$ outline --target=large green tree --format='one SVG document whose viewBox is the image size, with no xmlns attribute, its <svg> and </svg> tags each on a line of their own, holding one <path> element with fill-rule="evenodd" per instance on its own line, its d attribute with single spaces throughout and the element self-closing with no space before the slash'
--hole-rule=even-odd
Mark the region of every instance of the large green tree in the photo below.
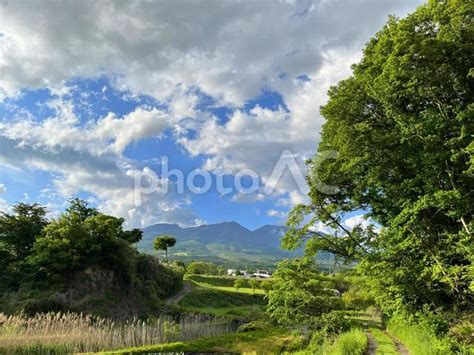
<svg viewBox="0 0 474 355">
<path fill-rule="evenodd" d="M 57 219 L 50 222 L 44 229 L 40 237 L 36 238 L 31 254 L 28 258 L 29 263 L 34 269 L 51 276 L 60 276 L 70 272 L 83 270 L 91 266 L 100 266 L 127 274 L 129 273 L 125 268 L 130 268 L 133 250 L 129 245 L 141 238 L 141 230 L 123 231 L 124 219 L 103 214 L 94 209 L 89 207 L 85 201 L 74 199 L 68 209 Z"/>
<path fill-rule="evenodd" d="M 312 323 L 322 314 L 342 307 L 342 303 L 320 278 L 313 258 L 304 258 L 290 261 L 286 260 L 279 263 L 278 267 L 271 279 L 271 287 L 266 296 L 268 300 L 267 311 L 271 318 L 283 324 L 291 324 Z"/>
<path fill-rule="evenodd" d="M 318 152 L 337 151 L 335 159 L 319 159 L 317 155 L 310 163 L 309 183 L 311 204 L 296 206 L 289 218 L 290 229 L 283 244 L 289 248 L 295 248 L 305 242 L 309 255 L 322 249 L 360 262 L 360 270 L 370 277 L 378 293 L 378 300 L 386 311 L 395 311 L 403 306 L 413 310 L 424 307 L 463 310 L 473 301 L 473 295 L 469 287 L 472 280 L 473 235 L 474 227 L 474 141 L 474 2 L 466 0 L 430 1 L 402 20 L 391 18 L 385 26 L 366 46 L 361 62 L 353 66 L 353 75 L 330 89 L 328 103 L 320 110 L 326 119 Z M 347 212 L 365 211 L 368 218 L 382 228 L 379 234 L 374 227 L 348 229 L 343 222 Z M 316 233 L 314 226 L 319 220 L 341 232 L 337 237 Z M 323 185 L 337 186 L 338 190 L 328 191 Z"/>
<path fill-rule="evenodd" d="M 46 208 L 38 204 L 34 204 L 18 203 L 12 207 L 13 214 L 4 213 L 0 214 L 0 247 L 6 252 L 10 253 L 12 258 L 19 260 L 23 260 L 29 253 L 36 239 L 41 233 L 48 222 L 46 218 Z"/>
</svg>

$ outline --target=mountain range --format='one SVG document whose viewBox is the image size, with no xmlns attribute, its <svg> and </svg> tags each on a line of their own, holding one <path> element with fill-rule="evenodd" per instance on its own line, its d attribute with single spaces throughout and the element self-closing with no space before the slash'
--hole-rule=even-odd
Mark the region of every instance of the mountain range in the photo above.
<svg viewBox="0 0 474 355">
<path fill-rule="evenodd" d="M 287 230 L 285 226 L 267 225 L 252 231 L 235 222 L 223 222 L 223 223 L 204 225 L 193 227 L 183 228 L 176 224 L 155 224 L 143 229 L 143 238 L 137 247 L 142 251 L 153 252 L 153 241 L 157 235 L 167 234 L 175 237 L 177 241 L 176 245 L 169 250 L 170 258 L 184 260 L 207 260 L 229 264 L 242 263 L 265 264 L 273 263 L 296 254 L 280 249 L 280 240 Z"/>
</svg>

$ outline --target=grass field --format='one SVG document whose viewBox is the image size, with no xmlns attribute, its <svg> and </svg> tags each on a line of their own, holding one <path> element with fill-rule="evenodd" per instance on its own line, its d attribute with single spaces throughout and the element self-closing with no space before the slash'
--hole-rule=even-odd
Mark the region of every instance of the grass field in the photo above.
<svg viewBox="0 0 474 355">
<path fill-rule="evenodd" d="M 205 338 L 187 342 L 179 342 L 134 348 L 123 349 L 112 353 L 117 354 L 157 353 L 202 352 L 250 353 L 261 353 L 263 348 L 266 354 L 278 354 L 283 352 L 296 350 L 300 346 L 301 338 L 297 336 L 291 335 L 288 331 L 280 329 L 273 329 L 269 331 L 254 331 L 250 332 L 229 334 L 221 336 Z"/>
<path fill-rule="evenodd" d="M 223 316 L 248 321 L 266 318 L 265 309 L 266 302 L 261 294 L 251 294 L 223 291 L 213 288 L 208 288 L 196 287 L 177 304 L 184 310 L 190 312 L 204 313 L 216 316 Z"/>
<path fill-rule="evenodd" d="M 232 277 L 218 276 L 196 275 L 188 275 L 184 278 L 196 286 L 206 288 L 210 288 L 222 291 L 242 293 L 251 294 L 265 294 L 264 290 L 260 288 L 251 288 L 248 284 L 248 280 L 244 278 L 244 283 L 247 287 L 238 288 L 238 289 L 234 287 L 234 283 L 236 279 Z M 259 281 L 262 282 L 267 282 L 265 281 Z"/>
</svg>

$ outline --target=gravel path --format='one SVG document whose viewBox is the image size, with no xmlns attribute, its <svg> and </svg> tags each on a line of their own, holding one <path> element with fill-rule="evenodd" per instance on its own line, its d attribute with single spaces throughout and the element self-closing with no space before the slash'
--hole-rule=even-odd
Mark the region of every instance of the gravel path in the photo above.
<svg viewBox="0 0 474 355">
<path fill-rule="evenodd" d="M 187 282 L 185 282 L 182 290 L 173 296 L 167 299 L 165 302 L 166 305 L 176 305 L 184 296 L 190 292 L 191 292 L 192 288 L 191 284 Z"/>
<path fill-rule="evenodd" d="M 376 353 L 377 348 L 377 344 L 372 334 L 373 333 L 368 332 L 366 333 L 368 340 L 368 347 L 366 353 L 366 355 L 375 355 Z"/>
</svg>

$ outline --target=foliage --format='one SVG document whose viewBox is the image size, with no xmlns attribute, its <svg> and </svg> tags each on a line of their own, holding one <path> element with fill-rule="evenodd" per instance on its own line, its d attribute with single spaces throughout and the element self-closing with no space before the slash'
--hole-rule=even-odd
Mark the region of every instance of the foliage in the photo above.
<svg viewBox="0 0 474 355">
<path fill-rule="evenodd" d="M 127 232 L 122 229 L 123 219 L 105 215 L 97 212 L 92 212 L 88 209 L 87 204 L 74 200 L 74 204 L 56 220 L 49 223 L 44 229 L 41 236 L 37 238 L 31 253 L 27 259 L 29 264 L 38 271 L 38 275 L 57 276 L 70 272 L 84 270 L 91 266 L 99 265 L 119 272 L 127 276 L 133 266 L 131 260 L 133 252 L 129 242 L 130 233 L 139 234 L 135 231 Z"/>
<path fill-rule="evenodd" d="M 201 275 L 221 275 L 222 273 L 222 269 L 217 265 L 211 262 L 193 261 L 188 265 L 186 269 L 186 273 L 190 274 Z"/>
<path fill-rule="evenodd" d="M 157 250 L 164 250 L 166 254 L 166 260 L 168 260 L 168 249 L 176 244 L 176 238 L 167 235 L 163 235 L 161 236 L 157 236 L 154 241 L 154 249 Z"/>
<path fill-rule="evenodd" d="M 260 287 L 261 283 L 257 280 L 253 278 L 252 278 L 248 280 L 248 283 L 249 285 L 252 289 L 255 294 L 255 290 Z"/>
<path fill-rule="evenodd" d="M 365 286 L 358 284 L 350 286 L 348 290 L 342 294 L 342 299 L 344 303 L 345 308 L 355 310 L 365 310 L 370 306 L 374 305 L 375 301 L 371 292 Z"/>
<path fill-rule="evenodd" d="M 0 290 L 5 289 L 17 289 L 20 283 L 25 277 L 27 270 L 27 266 L 24 262 L 26 258 L 30 253 L 34 243 L 37 238 L 42 232 L 47 223 L 46 214 L 46 208 L 37 204 L 18 203 L 12 208 L 13 214 L 4 213 L 0 213 Z"/>
<path fill-rule="evenodd" d="M 317 327 L 321 332 L 323 334 L 337 334 L 348 331 L 351 327 L 351 323 L 349 319 L 345 317 L 344 313 L 340 311 L 329 311 L 331 312 L 323 313 L 320 317 L 316 319 Z"/>
<path fill-rule="evenodd" d="M 471 190 L 474 185 L 474 78 L 472 74 L 474 51 L 473 2 L 465 0 L 446 1 L 431 1 L 404 19 L 391 18 L 387 24 L 366 46 L 362 60 L 353 67 L 353 75 L 329 90 L 329 102 L 320 110 L 325 118 L 318 155 L 309 162 L 310 204 L 296 206 L 288 219 L 289 230 L 284 239 L 284 247 L 295 249 L 303 244 L 308 255 L 313 255 L 319 250 L 331 252 L 347 260 L 359 260 L 359 271 L 368 277 L 377 301 L 387 313 L 393 314 L 404 309 L 415 311 L 428 308 L 464 312 L 473 301 L 472 282 L 474 195 Z M 366 211 L 366 217 L 383 227 L 380 232 L 372 225 L 349 230 L 343 223 L 344 215 L 354 211 Z M 338 231 L 340 235 L 329 235 L 315 232 L 315 224 L 320 222 Z M 328 151 L 337 151 L 336 158 L 326 159 Z M 331 190 L 328 185 L 338 187 Z"/>
<path fill-rule="evenodd" d="M 368 340 L 366 335 L 359 329 L 355 328 L 341 334 L 337 337 L 323 337 L 318 333 L 314 334 L 309 345 L 305 350 L 300 353 L 304 354 L 313 354 L 336 355 L 361 355 L 365 353 L 368 345 Z"/>
<path fill-rule="evenodd" d="M 314 260 L 310 258 L 304 258 L 291 261 L 284 261 L 279 264 L 277 269 L 272 278 L 272 288 L 267 294 L 268 304 L 267 311 L 272 318 L 283 324 L 309 323 L 312 317 L 316 317 L 331 310 L 341 308 L 342 304 L 341 300 L 333 295 L 332 291 L 325 288 L 323 283 L 318 278 L 318 273 L 315 268 Z"/>
<path fill-rule="evenodd" d="M 142 234 L 141 230 L 123 230 L 124 220 L 103 214 L 80 199 L 72 199 L 68 208 L 58 218 L 51 221 L 45 220 L 46 209 L 38 204 L 29 205 L 21 203 L 14 206 L 12 215 L 4 214 L 0 216 L 0 288 L 1 293 L 0 302 L 3 310 L 8 310 L 12 312 L 23 311 L 29 314 L 40 312 L 74 310 L 87 311 L 96 314 L 118 317 L 130 315 L 145 315 L 158 310 L 162 305 L 162 299 L 177 292 L 182 286 L 183 269 L 173 264 L 168 267 L 161 265 L 156 258 L 138 253 L 131 243 L 140 240 Z"/>
<path fill-rule="evenodd" d="M 236 278 L 234 282 L 234 286 L 237 291 L 241 288 L 242 288 L 247 285 L 247 284 L 244 279 L 240 278 Z"/>
<path fill-rule="evenodd" d="M 359 329 L 352 329 L 351 331 L 341 334 L 336 340 L 332 347 L 330 354 L 339 355 L 360 355 L 364 354 L 368 346 L 368 342 L 367 337 L 363 331 Z"/>
</svg>

